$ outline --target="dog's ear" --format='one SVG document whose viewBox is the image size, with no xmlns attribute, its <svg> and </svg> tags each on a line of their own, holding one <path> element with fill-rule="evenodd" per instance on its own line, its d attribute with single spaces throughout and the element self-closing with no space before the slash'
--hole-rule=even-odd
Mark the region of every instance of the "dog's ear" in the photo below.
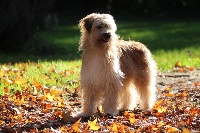
<svg viewBox="0 0 200 133">
<path fill-rule="evenodd" d="M 86 17 L 82 19 L 81 19 L 79 24 L 82 29 L 83 27 L 87 29 L 86 30 L 90 33 L 94 20 L 94 17 L 92 16 L 88 16 Z"/>
</svg>

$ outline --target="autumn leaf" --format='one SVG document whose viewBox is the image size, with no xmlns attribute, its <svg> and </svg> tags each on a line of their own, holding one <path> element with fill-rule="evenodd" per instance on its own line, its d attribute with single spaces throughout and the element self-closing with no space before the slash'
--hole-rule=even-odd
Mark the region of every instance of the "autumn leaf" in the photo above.
<svg viewBox="0 0 200 133">
<path fill-rule="evenodd" d="M 102 113 L 103 111 L 102 105 L 99 105 L 97 108 L 98 113 Z"/>
<path fill-rule="evenodd" d="M 195 86 L 200 86 L 200 82 L 196 82 L 192 85 Z"/>
<path fill-rule="evenodd" d="M 160 113 L 166 112 L 167 108 L 165 107 L 160 106 L 160 107 L 157 108 L 157 111 Z"/>
<path fill-rule="evenodd" d="M 172 85 L 166 88 L 165 89 L 165 90 L 170 91 L 172 90 Z"/>
<path fill-rule="evenodd" d="M 69 76 L 72 74 L 74 74 L 74 71 L 72 70 L 66 70 L 63 72 Z"/>
<path fill-rule="evenodd" d="M 188 94 L 185 90 L 184 92 L 183 90 L 182 95 L 184 97 L 188 96 Z"/>
<path fill-rule="evenodd" d="M 169 92 L 170 93 L 166 93 L 162 96 L 167 97 L 173 97 L 175 95 L 173 93 Z"/>
<path fill-rule="evenodd" d="M 135 114 L 134 113 L 130 113 L 129 121 L 131 124 L 135 123 Z"/>
<path fill-rule="evenodd" d="M 196 69 L 194 67 L 190 67 L 189 69 L 190 71 L 194 71 Z"/>
<path fill-rule="evenodd" d="M 90 130 L 99 130 L 100 128 L 101 127 L 96 125 L 97 123 L 97 118 L 93 121 L 88 121 L 88 125 Z"/>
<path fill-rule="evenodd" d="M 114 122 L 111 126 L 107 126 L 107 128 L 108 128 L 110 132 L 114 132 L 118 133 L 118 126 L 117 122 Z"/>
<path fill-rule="evenodd" d="M 27 82 L 23 79 L 16 78 L 14 81 L 15 84 L 21 85 L 26 83 Z"/>
<path fill-rule="evenodd" d="M 158 123 L 158 127 L 162 127 L 163 126 L 167 124 L 163 121 L 161 121 Z"/>
<path fill-rule="evenodd" d="M 180 130 L 174 127 L 170 126 L 166 126 L 167 130 L 167 133 L 176 133 L 180 132 Z"/>
<path fill-rule="evenodd" d="M 184 127 L 183 126 L 182 132 L 185 133 L 191 133 L 189 130 Z"/>
<path fill-rule="evenodd" d="M 180 67 L 179 62 L 180 61 L 177 61 L 174 66 L 176 69 L 176 67 Z"/>
<path fill-rule="evenodd" d="M 46 93 L 48 94 L 45 94 L 45 96 L 48 100 L 52 102 L 53 100 L 54 102 L 54 95 L 53 97 L 50 93 Z"/>
<path fill-rule="evenodd" d="M 81 123 L 80 124 L 81 119 L 81 117 L 79 120 L 75 122 L 72 126 L 72 131 L 75 132 L 80 132 L 79 126 Z"/>
</svg>

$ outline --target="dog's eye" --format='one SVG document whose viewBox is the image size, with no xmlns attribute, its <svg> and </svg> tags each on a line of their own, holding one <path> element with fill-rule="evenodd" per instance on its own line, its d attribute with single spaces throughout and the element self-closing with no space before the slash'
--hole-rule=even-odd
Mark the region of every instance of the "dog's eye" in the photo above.
<svg viewBox="0 0 200 133">
<path fill-rule="evenodd" d="M 98 25 L 97 28 L 100 29 L 102 28 L 102 25 Z"/>
</svg>

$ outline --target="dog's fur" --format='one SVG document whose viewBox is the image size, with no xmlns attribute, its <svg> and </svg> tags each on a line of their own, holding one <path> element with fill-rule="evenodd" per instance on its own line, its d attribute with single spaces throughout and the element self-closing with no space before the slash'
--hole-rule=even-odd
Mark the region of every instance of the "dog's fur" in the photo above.
<svg viewBox="0 0 200 133">
<path fill-rule="evenodd" d="M 82 57 L 81 80 L 81 86 L 83 94 L 83 110 L 80 116 L 87 116 L 91 115 L 95 112 L 97 107 L 101 104 L 105 113 L 116 115 L 119 110 L 133 110 L 138 100 L 138 98 L 142 109 L 151 109 L 156 99 L 155 91 L 156 91 L 155 85 L 156 83 L 156 64 L 152 58 L 150 52 L 142 43 L 133 41 L 126 41 L 120 40 L 116 33 L 117 28 L 114 20 L 112 16 L 108 14 L 101 14 L 93 13 L 80 20 L 79 24 L 81 33 L 80 44 L 79 49 L 83 51 Z"/>
</svg>

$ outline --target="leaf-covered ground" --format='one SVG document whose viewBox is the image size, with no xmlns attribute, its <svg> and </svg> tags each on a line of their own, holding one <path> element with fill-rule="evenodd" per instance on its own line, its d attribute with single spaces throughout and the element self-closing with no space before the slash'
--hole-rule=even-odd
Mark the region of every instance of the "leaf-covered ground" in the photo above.
<svg viewBox="0 0 200 133">
<path fill-rule="evenodd" d="M 158 133 L 167 132 L 182 132 L 186 133 L 193 132 L 200 132 L 200 69 L 189 68 L 181 66 L 176 62 L 174 71 L 167 73 L 158 73 L 157 90 L 157 100 L 152 111 L 142 111 L 139 107 L 133 110 L 121 112 L 121 114 L 117 116 L 113 116 L 107 115 L 102 112 L 101 107 L 98 108 L 96 115 L 89 118 L 76 119 L 72 117 L 74 113 L 81 109 L 81 100 L 79 92 L 79 87 L 74 87 L 73 90 L 66 88 L 60 89 L 60 86 L 47 86 L 39 81 L 35 80 L 29 82 L 26 76 L 26 69 L 11 69 L 5 66 L 0 67 L 0 77 L 1 81 L 4 85 L 4 92 L 0 99 L 0 132 L 4 133 L 37 132 L 53 132 L 57 133 L 64 132 L 122 132 L 120 133 L 129 132 L 133 133 L 146 132 L 154 132 Z M 25 87 L 21 90 L 12 91 L 8 86 L 20 86 L 21 84 Z M 73 71 L 65 71 L 59 72 L 59 74 L 74 74 Z M 56 68 L 50 70 L 51 73 L 57 73 Z M 71 87 L 78 82 L 70 81 Z"/>
</svg>

